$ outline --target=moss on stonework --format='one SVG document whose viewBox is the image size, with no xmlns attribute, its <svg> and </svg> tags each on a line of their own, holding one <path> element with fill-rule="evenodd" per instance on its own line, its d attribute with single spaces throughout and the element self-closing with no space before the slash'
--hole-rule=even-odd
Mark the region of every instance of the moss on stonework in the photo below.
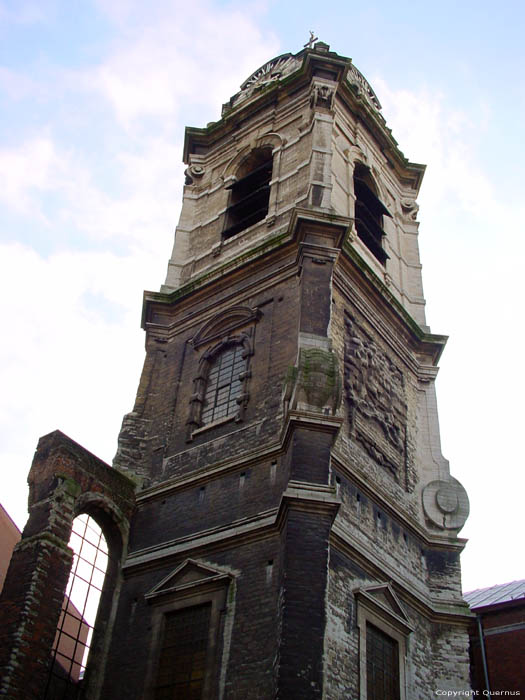
<svg viewBox="0 0 525 700">
<path fill-rule="evenodd" d="M 295 366 L 289 366 L 285 377 L 285 385 L 294 384 L 297 378 L 298 372 L 298 368 Z"/>
<path fill-rule="evenodd" d="M 15 546 L 16 551 L 22 551 L 34 547 L 39 550 L 47 545 L 49 545 L 66 555 L 66 561 L 72 558 L 71 550 L 67 542 L 64 541 L 52 533 L 45 531 L 39 533 L 28 537 L 23 537 Z"/>
<path fill-rule="evenodd" d="M 241 264 L 250 259 L 255 255 L 277 246 L 288 237 L 288 229 L 282 233 L 272 236 L 253 248 L 242 254 L 202 275 L 194 280 L 173 291 L 165 293 L 159 292 L 147 292 L 148 296 L 148 300 L 158 303 L 165 303 L 170 304 L 179 299 L 189 294 L 196 289 L 201 287 L 208 281 L 214 278 L 219 277 L 229 269 Z"/>
<path fill-rule="evenodd" d="M 444 336 L 426 333 L 412 317 L 398 300 L 374 271 L 361 257 L 354 249 L 349 241 L 345 240 L 343 244 L 343 250 L 361 270 L 380 292 L 388 302 L 398 313 L 420 341 L 444 346 L 448 337 Z"/>
<path fill-rule="evenodd" d="M 61 480 L 60 486 L 62 490 L 66 492 L 70 496 L 76 498 L 80 495 L 82 488 L 75 480 L 68 476 L 57 472 L 56 477 Z"/>
<path fill-rule="evenodd" d="M 340 394 L 339 388 L 340 384 L 336 357 L 332 351 L 316 348 L 302 349 L 300 349 L 299 366 L 298 388 L 304 392 L 308 403 L 323 409 L 328 403 L 334 411 L 339 404 Z"/>
</svg>

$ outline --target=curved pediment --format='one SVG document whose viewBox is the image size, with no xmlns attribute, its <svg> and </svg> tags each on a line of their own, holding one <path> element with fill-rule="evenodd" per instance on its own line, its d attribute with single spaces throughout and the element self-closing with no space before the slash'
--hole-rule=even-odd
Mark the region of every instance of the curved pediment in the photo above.
<svg viewBox="0 0 525 700">
<path fill-rule="evenodd" d="M 229 334 L 232 330 L 256 321 L 260 316 L 260 310 L 242 306 L 236 306 L 221 312 L 205 323 L 193 338 L 192 343 L 194 347 L 198 347 L 202 344 Z"/>
</svg>

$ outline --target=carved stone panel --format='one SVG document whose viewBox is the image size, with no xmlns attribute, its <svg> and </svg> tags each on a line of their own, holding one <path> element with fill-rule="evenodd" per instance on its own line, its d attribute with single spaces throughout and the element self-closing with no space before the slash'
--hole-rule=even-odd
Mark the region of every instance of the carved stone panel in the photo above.
<svg viewBox="0 0 525 700">
<path fill-rule="evenodd" d="M 399 481 L 404 481 L 407 464 L 407 404 L 405 388 L 405 380 L 402 372 L 361 326 L 348 314 L 345 319 L 346 332 L 344 362 L 344 391 L 349 406 L 350 436 L 357 441 L 376 462 L 387 470 Z"/>
</svg>

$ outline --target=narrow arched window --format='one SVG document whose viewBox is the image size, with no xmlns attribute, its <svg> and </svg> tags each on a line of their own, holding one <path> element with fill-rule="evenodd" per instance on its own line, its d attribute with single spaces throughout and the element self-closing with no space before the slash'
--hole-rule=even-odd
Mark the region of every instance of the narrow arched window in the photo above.
<svg viewBox="0 0 525 700">
<path fill-rule="evenodd" d="M 84 513 L 74 520 L 69 545 L 74 553 L 71 571 L 63 602 L 52 651 L 52 662 L 45 696 L 46 700 L 78 697 L 85 671 L 96 617 L 108 563 L 108 547 L 101 529 L 93 518 Z"/>
<path fill-rule="evenodd" d="M 223 240 L 228 238 L 262 220 L 267 216 L 268 210 L 273 161 L 271 148 L 260 148 L 251 152 L 241 165 L 236 175 L 236 181 L 229 187 L 231 191 L 229 204 L 226 214 L 225 227 L 223 233 Z"/>
<path fill-rule="evenodd" d="M 355 214 L 355 225 L 358 236 L 377 259 L 384 265 L 389 257 L 383 247 L 383 239 L 385 235 L 383 224 L 383 216 L 391 216 L 387 209 L 378 197 L 375 184 L 368 168 L 359 163 L 355 165 L 354 176 Z"/>
<path fill-rule="evenodd" d="M 241 344 L 235 344 L 224 347 L 211 358 L 205 388 L 201 417 L 201 425 L 206 425 L 220 419 L 237 414 L 239 410 L 239 400 L 242 394 L 243 382 L 247 364 L 246 354 Z"/>
</svg>

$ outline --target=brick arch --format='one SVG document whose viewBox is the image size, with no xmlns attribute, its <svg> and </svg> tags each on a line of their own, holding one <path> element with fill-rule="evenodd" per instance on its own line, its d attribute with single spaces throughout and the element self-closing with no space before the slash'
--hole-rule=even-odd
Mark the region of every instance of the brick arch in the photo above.
<svg viewBox="0 0 525 700">
<path fill-rule="evenodd" d="M 97 491 L 87 491 L 81 493 L 75 502 L 74 511 L 74 519 L 80 515 L 86 514 L 93 518 L 101 528 L 108 543 L 108 547 L 112 548 L 115 556 L 121 557 L 124 545 L 127 540 L 129 532 L 129 520 L 115 502 L 105 494 Z"/>
<path fill-rule="evenodd" d="M 122 562 L 122 558 L 126 548 L 129 532 L 129 520 L 112 498 L 112 492 L 92 490 L 93 487 L 99 488 L 100 483 L 92 483 L 90 490 L 80 493 L 74 502 L 73 520 L 82 515 L 87 515 L 95 521 L 100 528 L 106 541 L 108 552 L 108 561 L 94 626 L 93 636 L 91 641 L 89 661 L 84 678 L 84 685 L 89 688 L 90 696 L 98 697 L 98 691 L 103 681 L 105 660 L 110 639 L 112 611 L 116 605 L 118 596 L 118 580 Z"/>
<path fill-rule="evenodd" d="M 110 633 L 112 614 L 118 594 L 117 573 L 121 558 L 127 547 L 127 535 L 135 501 L 134 482 L 110 467 L 58 430 L 40 439 L 28 478 L 30 487 L 29 518 L 13 555 L 0 600 L 0 666 L 3 672 L 0 692 L 15 700 L 41 697 L 47 681 L 53 643 L 72 562 L 72 552 L 68 546 L 73 520 L 81 512 L 92 513 L 117 553 L 112 573 L 106 575 L 106 584 L 113 587 L 97 617 L 97 629 L 92 646 L 96 646 L 97 669 L 92 669 L 89 693 L 89 697 L 97 697 L 97 687 L 102 682 L 104 658 Z"/>
</svg>

